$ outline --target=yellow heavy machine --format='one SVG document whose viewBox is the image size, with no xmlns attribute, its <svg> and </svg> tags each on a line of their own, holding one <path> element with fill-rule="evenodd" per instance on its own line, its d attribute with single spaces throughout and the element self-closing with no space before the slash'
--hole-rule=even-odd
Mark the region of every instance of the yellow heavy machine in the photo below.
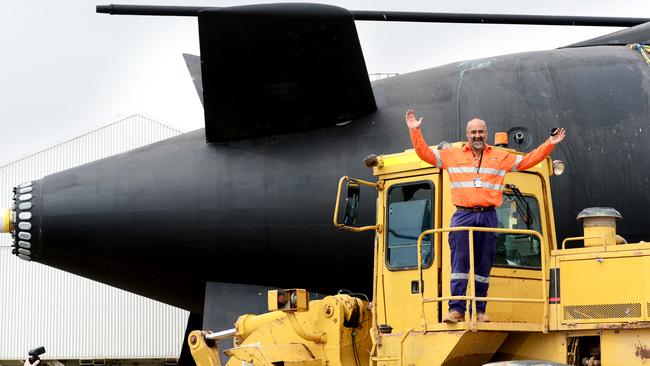
<svg viewBox="0 0 650 366">
<path fill-rule="evenodd" d="M 587 208 L 577 216 L 584 224 L 584 236 L 556 241 L 550 177 L 561 173 L 563 163 L 547 159 L 531 169 L 506 174 L 503 203 L 497 210 L 500 227 L 493 229 L 465 227 L 448 228 L 455 207 L 451 203 L 449 178 L 447 173 L 420 160 L 411 149 L 401 153 L 370 157 L 364 162 L 373 169 L 377 182 L 370 182 L 344 177 L 340 180 L 334 216 L 335 227 L 352 231 L 375 231 L 374 284 L 371 300 L 355 294 L 343 293 L 311 301 L 306 290 L 296 289 L 272 291 L 268 294 L 269 314 L 240 316 L 234 329 L 215 333 L 196 331 L 191 333 L 188 342 L 198 366 L 220 365 L 217 340 L 234 337 L 234 346 L 224 351 L 230 358 L 228 365 L 345 366 L 475 365 L 508 360 L 543 360 L 550 364 L 589 365 L 644 365 L 650 361 L 650 280 L 650 243 L 629 244 L 616 234 L 616 220 L 622 218 L 615 210 L 607 208 Z M 473 286 L 473 257 L 470 250 L 470 279 L 466 296 L 450 296 L 450 256 L 447 235 L 454 230 L 493 231 L 497 237 L 497 251 L 487 298 L 477 298 Z M 376 225 L 354 227 L 362 186 L 371 186 L 376 192 Z M 448 324 L 441 321 L 447 310 L 447 302 L 453 299 L 467 300 L 469 310 L 464 322 Z M 491 322 L 477 322 L 474 300 L 487 300 Z M 339 215 L 339 206 L 346 211 Z"/>
</svg>

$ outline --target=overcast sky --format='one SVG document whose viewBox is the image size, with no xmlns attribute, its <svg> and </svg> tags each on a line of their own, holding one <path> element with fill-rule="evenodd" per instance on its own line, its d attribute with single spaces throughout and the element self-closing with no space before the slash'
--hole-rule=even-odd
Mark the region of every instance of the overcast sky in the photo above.
<svg viewBox="0 0 650 366">
<path fill-rule="evenodd" d="M 184 63 L 182 53 L 199 54 L 197 22 L 194 18 L 115 16 L 95 13 L 95 5 L 108 3 L 85 0 L 38 1 L 34 0 L 3 0 L 0 12 L 0 121 L 3 139 L 0 145 L 0 162 L 7 162 L 133 113 L 140 112 L 183 130 L 191 130 L 203 127 L 203 111 Z M 554 48 L 615 31 L 618 28 L 474 25 L 356 22 L 369 73 L 405 73 L 457 61 L 517 52 Z M 650 0 L 583 0 L 579 1 L 559 0 L 536 1 L 508 0 L 472 1 L 468 0 L 430 1 L 320 1 L 354 10 L 382 10 L 438 12 L 495 13 L 639 17 L 650 17 Z M 229 6 L 264 2 L 226 1 L 207 0 L 203 2 L 121 0 L 117 3 L 160 5 L 186 5 Z"/>
</svg>

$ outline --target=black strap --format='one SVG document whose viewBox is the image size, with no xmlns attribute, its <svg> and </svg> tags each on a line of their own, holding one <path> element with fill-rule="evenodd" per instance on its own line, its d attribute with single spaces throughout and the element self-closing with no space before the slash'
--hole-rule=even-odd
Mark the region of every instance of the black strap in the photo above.
<svg viewBox="0 0 650 366">
<path fill-rule="evenodd" d="M 478 166 L 477 167 L 477 175 L 479 175 L 479 171 L 482 163 L 482 159 L 484 151 L 481 152 L 481 157 L 480 157 Z M 474 156 L 474 151 L 472 148 L 472 153 Z"/>
</svg>

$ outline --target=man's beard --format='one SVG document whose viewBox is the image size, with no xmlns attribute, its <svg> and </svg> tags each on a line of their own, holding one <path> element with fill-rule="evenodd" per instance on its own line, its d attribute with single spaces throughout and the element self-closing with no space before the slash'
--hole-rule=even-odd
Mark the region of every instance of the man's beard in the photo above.
<svg viewBox="0 0 650 366">
<path fill-rule="evenodd" d="M 473 149 L 478 150 L 479 150 L 483 149 L 484 145 L 484 144 L 483 140 L 474 140 L 473 139 L 472 144 Z"/>
</svg>

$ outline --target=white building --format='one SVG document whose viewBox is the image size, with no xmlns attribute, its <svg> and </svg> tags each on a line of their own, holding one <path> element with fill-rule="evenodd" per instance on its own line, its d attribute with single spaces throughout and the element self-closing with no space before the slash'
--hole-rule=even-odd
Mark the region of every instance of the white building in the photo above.
<svg viewBox="0 0 650 366">
<path fill-rule="evenodd" d="M 11 254 L 11 239 L 9 234 L 0 234 L 0 365 L 21 365 L 29 349 L 43 345 L 47 351 L 41 358 L 67 364 L 98 364 L 161 365 L 175 362 L 180 353 L 188 312 L 37 263 L 23 261 Z M 13 187 L 25 181 L 39 179 L 46 175 L 136 148 L 177 135 L 183 132 L 138 114 L 130 116 L 66 141 L 0 166 L 0 207 L 10 207 Z"/>
</svg>

